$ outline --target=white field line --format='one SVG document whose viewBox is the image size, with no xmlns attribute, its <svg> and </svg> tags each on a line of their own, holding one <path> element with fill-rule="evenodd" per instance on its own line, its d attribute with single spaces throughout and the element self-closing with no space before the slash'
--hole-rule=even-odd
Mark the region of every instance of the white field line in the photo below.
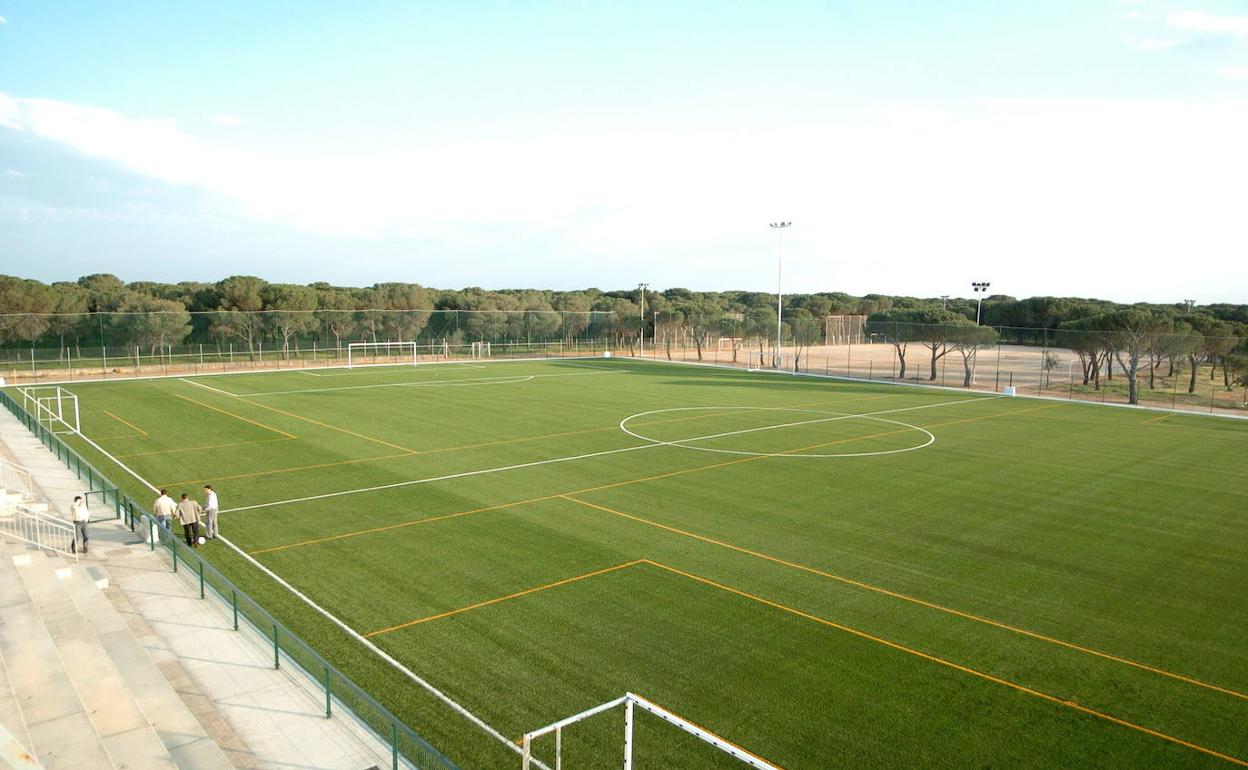
<svg viewBox="0 0 1248 770">
<path fill-rule="evenodd" d="M 650 443 L 563 457 L 547 459 L 484 469 L 480 469 L 368 487 L 334 492 L 238 507 L 221 511 L 221 513 L 230 513 L 267 508 L 291 504 L 424 484 L 568 462 L 667 446 L 668 444 L 647 439 Z M 857 414 L 848 414 L 834 419 L 846 419 L 867 417 L 986 400 L 982 398 L 968 398 L 940 403 Z M 682 440 L 687 442 L 707 440 L 781 426 L 764 426 L 764 427 L 689 438 Z M 796 425 L 805 423 L 792 423 Z"/>
<path fill-rule="evenodd" d="M 135 478 L 141 483 L 154 492 L 159 492 L 158 488 L 154 486 L 132 469 L 123 463 L 110 453 L 102 448 L 94 441 L 80 432 L 76 434 L 97 450 L 112 462 Z"/>
<path fill-rule="evenodd" d="M 223 536 L 219 536 L 220 540 L 244 559 L 294 595 L 368 649 L 380 657 L 404 675 L 494 738 L 518 753 L 523 751 L 515 743 L 490 725 L 379 648 L 348 625 L 325 609 Z M 77 434 L 152 491 L 156 493 L 159 489 L 118 460 L 85 435 Z"/>
<path fill-rule="evenodd" d="M 152 380 L 183 379 L 183 375 L 175 374 L 153 374 L 151 375 L 103 377 L 82 376 L 71 379 L 40 380 L 39 385 L 74 385 L 108 383 L 121 383 Z M 240 377 L 244 376 L 299 372 L 308 367 L 290 367 L 285 368 L 227 371 L 205 371 L 189 373 L 193 377 Z M 600 360 L 602 356 L 588 354 L 573 356 L 514 358 L 502 358 L 489 361 L 489 365 L 501 366 L 509 363 L 562 362 L 578 360 Z M 332 370 L 343 370 L 333 374 L 325 374 L 321 376 L 350 376 L 350 368 L 345 364 L 315 366 L 321 372 Z M 420 366 L 453 366 L 462 362 L 455 360 L 421 361 Z M 358 365 L 354 368 L 371 367 L 389 367 L 412 366 L 408 364 L 380 364 Z"/>
<path fill-rule="evenodd" d="M 322 377 L 323 375 L 316 373 L 304 369 L 300 369 L 296 372 L 302 374 L 309 376 L 318 377 Z"/>
<path fill-rule="evenodd" d="M 398 387 L 443 387 L 459 385 L 502 384 L 525 382 L 540 378 L 571 377 L 621 373 L 610 371 L 598 372 L 519 375 L 479 378 L 454 378 L 446 380 L 390 383 L 300 389 L 277 391 L 268 391 L 240 394 L 229 394 L 241 398 L 251 398 L 265 396 L 281 395 Z"/>
<path fill-rule="evenodd" d="M 179 377 L 178 379 L 183 382 L 197 386 L 222 395 L 238 398 L 240 395 L 226 391 L 189 379 Z"/>
<path fill-rule="evenodd" d="M 792 427 L 832 422 L 858 418 L 868 418 L 884 414 L 943 406 L 969 401 L 985 400 L 980 398 L 972 398 L 886 411 L 856 414 L 837 413 L 836 416 L 811 419 L 744 429 L 717 434 L 670 441 L 659 440 L 636 434 L 624 427 L 625 423 L 632 419 L 662 412 L 682 411 L 682 409 L 672 410 L 668 409 L 639 413 L 620 422 L 620 429 L 625 433 L 659 445 L 679 446 L 690 443 L 725 437 Z M 750 410 L 771 410 L 784 411 L 785 407 L 746 407 Z M 684 410 L 743 408 L 741 407 L 691 407 Z M 797 409 L 796 411 L 816 412 L 816 410 Z M 794 455 L 776 455 L 780 456 L 796 456 Z"/>
<path fill-rule="evenodd" d="M 518 754 L 522 754 L 524 750 L 513 741 L 410 669 L 378 647 L 343 621 L 322 607 L 287 581 L 223 536 L 218 535 L 219 539 L 246 561 L 279 584 L 370 651 L 392 666 L 402 674 L 489 735 Z"/>
</svg>

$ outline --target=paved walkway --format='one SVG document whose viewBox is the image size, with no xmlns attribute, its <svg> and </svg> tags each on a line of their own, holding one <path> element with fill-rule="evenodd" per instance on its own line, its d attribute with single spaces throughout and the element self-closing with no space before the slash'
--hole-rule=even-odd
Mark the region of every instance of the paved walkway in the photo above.
<svg viewBox="0 0 1248 770">
<path fill-rule="evenodd" d="M 150 551 L 140 537 L 127 531 L 119 522 L 92 523 L 90 553 L 74 571 L 84 573 L 75 590 L 76 605 L 94 627 L 94 636 L 113 658 L 118 675 L 126 681 L 139 712 L 147 715 L 176 765 L 184 770 L 220 770 L 222 755 L 235 768 L 298 768 L 302 770 L 359 770 L 390 765 L 390 750 L 337 707 L 332 718 L 325 718 L 323 692 L 290 665 L 274 670 L 271 646 L 251 630 L 232 631 L 232 619 L 215 599 L 199 600 L 197 587 L 184 577 L 173 573 L 163 550 Z M 6 411 L 0 409 L 0 456 L 10 457 L 31 470 L 36 486 L 54 510 L 64 516 L 74 495 L 82 492 L 82 483 Z M 16 735 L 27 734 L 27 726 L 5 724 Z M 36 593 L 40 585 L 23 576 Z M 95 585 L 95 601 L 85 592 Z"/>
</svg>

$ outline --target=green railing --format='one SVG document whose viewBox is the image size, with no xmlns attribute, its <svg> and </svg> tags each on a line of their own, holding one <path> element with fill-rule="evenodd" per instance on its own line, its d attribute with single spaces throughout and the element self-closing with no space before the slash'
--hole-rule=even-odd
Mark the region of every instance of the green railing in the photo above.
<svg viewBox="0 0 1248 770">
<path fill-rule="evenodd" d="M 41 425 L 8 393 L 0 390 L 0 401 L 73 472 L 87 481 L 90 492 L 99 495 L 113 507 L 114 518 L 123 518 L 128 529 L 144 533 L 150 549 L 155 550 L 158 544 L 169 555 L 171 568 L 198 588 L 201 599 L 216 597 L 229 611 L 235 631 L 249 626 L 272 647 L 274 668 L 293 665 L 311 680 L 324 694 L 325 717 L 332 717 L 335 708 L 344 709 L 371 732 L 381 744 L 388 747 L 391 770 L 407 767 L 422 770 L 458 770 L 452 762 L 330 663 L 180 539 L 173 531 L 158 524 L 146 509 L 120 490 L 53 432 Z"/>
<path fill-rule="evenodd" d="M 85 484 L 85 492 L 92 515 L 92 520 L 97 521 L 107 518 L 117 519 L 126 514 L 128 527 L 133 531 L 134 527 L 126 511 L 126 496 L 107 477 L 61 439 L 57 433 L 42 424 L 13 398 L 8 392 L 0 390 L 0 402 L 37 438 Z M 101 508 L 110 511 L 111 515 L 100 515 Z"/>
</svg>

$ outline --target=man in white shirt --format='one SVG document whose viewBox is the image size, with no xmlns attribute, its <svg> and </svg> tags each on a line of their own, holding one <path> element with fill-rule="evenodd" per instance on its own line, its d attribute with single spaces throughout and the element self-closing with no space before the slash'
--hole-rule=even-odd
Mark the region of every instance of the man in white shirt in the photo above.
<svg viewBox="0 0 1248 770">
<path fill-rule="evenodd" d="M 206 500 L 204 505 L 204 509 L 206 525 L 206 533 L 205 535 L 207 539 L 215 539 L 218 533 L 217 519 L 218 515 L 218 496 L 211 485 L 205 485 L 203 489 L 206 495 Z"/>
<path fill-rule="evenodd" d="M 87 525 L 90 518 L 90 513 L 84 497 L 80 495 L 75 497 L 70 507 L 70 516 L 74 529 L 74 536 L 71 545 L 71 552 L 79 552 L 85 555 L 88 551 L 88 540 Z"/>
<path fill-rule="evenodd" d="M 168 495 L 166 490 L 161 489 L 159 496 L 154 502 L 152 508 L 153 515 L 159 525 L 168 529 L 170 520 L 176 509 L 176 502 Z"/>
</svg>

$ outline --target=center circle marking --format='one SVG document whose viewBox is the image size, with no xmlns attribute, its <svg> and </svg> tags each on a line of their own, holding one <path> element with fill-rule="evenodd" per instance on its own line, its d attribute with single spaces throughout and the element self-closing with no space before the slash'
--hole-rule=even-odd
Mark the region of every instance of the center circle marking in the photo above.
<svg viewBox="0 0 1248 770">
<path fill-rule="evenodd" d="M 876 416 L 784 407 L 728 406 L 703 406 L 699 407 L 682 407 L 652 410 L 631 415 L 621 420 L 618 427 L 626 434 L 654 445 L 663 445 L 698 451 L 745 456 L 794 458 L 835 458 L 879 456 L 903 453 L 925 448 L 935 443 L 937 437 L 928 430 L 909 423 Z M 847 420 L 861 419 L 900 426 L 924 434 L 927 438 L 923 443 L 904 448 L 869 452 L 839 453 L 775 453 L 746 451 L 697 446 L 692 442 L 735 435 L 782 429 L 795 426 Z M 708 411 L 710 410 L 755 411 L 770 411 L 827 416 L 812 419 L 668 441 L 644 435 L 629 428 L 629 422 L 647 416 L 680 412 Z"/>
</svg>

